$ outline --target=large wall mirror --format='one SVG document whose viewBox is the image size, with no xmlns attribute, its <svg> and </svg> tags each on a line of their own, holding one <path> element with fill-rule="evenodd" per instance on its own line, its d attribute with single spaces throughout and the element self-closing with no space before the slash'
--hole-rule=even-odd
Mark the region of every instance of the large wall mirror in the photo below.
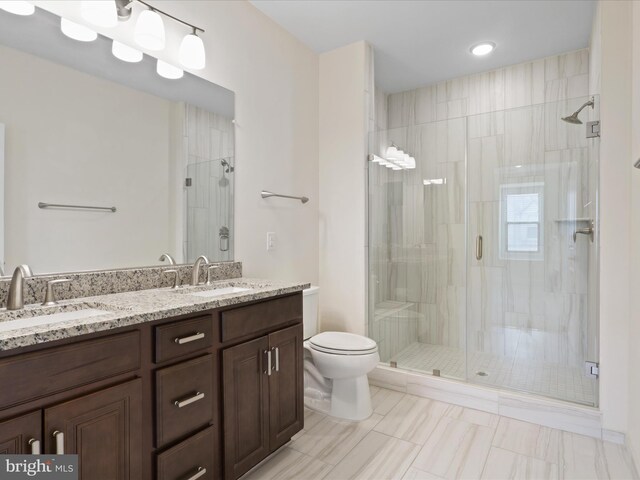
<svg viewBox="0 0 640 480">
<path fill-rule="evenodd" d="M 145 56 L 140 63 L 125 63 L 111 55 L 111 40 L 101 36 L 87 44 L 65 37 L 59 29 L 59 17 L 38 8 L 33 16 L 21 17 L 0 11 L 0 242 L 0 265 L 6 276 L 19 264 L 28 263 L 35 273 L 109 269 L 158 264 L 159 255 L 167 251 L 180 263 L 192 262 L 198 255 L 205 254 L 212 262 L 233 260 L 234 136 L 234 92 L 187 73 L 175 81 L 157 75 L 155 59 Z"/>
</svg>

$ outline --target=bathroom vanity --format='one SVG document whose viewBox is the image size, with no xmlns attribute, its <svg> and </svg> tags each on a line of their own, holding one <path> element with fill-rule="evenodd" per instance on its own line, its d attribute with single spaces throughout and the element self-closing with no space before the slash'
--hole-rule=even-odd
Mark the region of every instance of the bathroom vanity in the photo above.
<svg viewBox="0 0 640 480">
<path fill-rule="evenodd" d="M 281 446 L 303 427 L 302 314 L 302 285 L 236 279 L 205 286 L 143 290 L 71 300 L 54 307 L 29 307 L 17 313 L 24 318 L 4 321 L 5 331 L 0 330 L 0 450 L 2 454 L 21 453 L 78 453 L 82 479 L 236 479 Z M 45 315 L 68 315 L 78 318 L 38 326 L 38 319 Z"/>
</svg>

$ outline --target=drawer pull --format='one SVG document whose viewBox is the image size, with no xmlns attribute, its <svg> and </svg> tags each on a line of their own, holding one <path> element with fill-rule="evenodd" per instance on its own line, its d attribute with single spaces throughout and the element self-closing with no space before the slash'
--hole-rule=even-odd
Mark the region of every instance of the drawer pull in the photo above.
<svg viewBox="0 0 640 480">
<path fill-rule="evenodd" d="M 28 445 L 30 446 L 32 455 L 37 455 L 41 454 L 40 445 L 40 441 L 34 438 L 32 438 L 28 441 Z"/>
<path fill-rule="evenodd" d="M 205 338 L 205 334 L 200 332 L 196 333 L 196 334 L 184 337 L 176 337 L 174 340 L 175 343 L 180 345 L 203 339 Z"/>
<path fill-rule="evenodd" d="M 196 394 L 183 400 L 176 400 L 173 404 L 179 408 L 182 408 L 188 405 L 203 399 L 205 398 L 205 394 L 200 392 L 197 392 Z"/>
<path fill-rule="evenodd" d="M 280 368 L 279 359 L 279 349 L 278 347 L 274 347 L 275 353 L 275 371 L 278 372 L 279 372 Z"/>
<path fill-rule="evenodd" d="M 55 450 L 55 454 L 61 455 L 64 454 L 64 433 L 57 430 L 53 432 L 53 436 L 55 440 L 56 447 Z"/>
<path fill-rule="evenodd" d="M 184 479 L 186 480 L 195 480 L 201 477 L 206 474 L 207 471 L 206 468 L 202 467 L 198 467 L 196 472 L 194 475 L 190 476 L 187 478 Z"/>
</svg>

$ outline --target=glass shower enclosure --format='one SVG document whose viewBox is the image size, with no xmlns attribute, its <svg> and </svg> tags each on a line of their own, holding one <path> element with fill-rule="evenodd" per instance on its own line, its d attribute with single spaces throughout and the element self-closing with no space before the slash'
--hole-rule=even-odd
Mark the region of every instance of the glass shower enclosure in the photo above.
<svg viewBox="0 0 640 480">
<path fill-rule="evenodd" d="M 391 143 L 415 157 L 415 168 L 392 168 L 370 155 L 368 166 L 369 293 L 368 298 L 368 335 L 378 342 L 381 361 L 392 367 L 506 389 L 521 391 L 597 407 L 597 377 L 590 375 L 589 362 L 598 363 L 597 273 L 598 263 L 598 137 L 586 138 L 586 121 L 598 118 L 598 100 L 584 117 L 585 125 L 576 125 L 561 120 L 591 98 L 583 97 L 378 131 L 371 136 L 370 152 L 380 157 Z"/>
</svg>

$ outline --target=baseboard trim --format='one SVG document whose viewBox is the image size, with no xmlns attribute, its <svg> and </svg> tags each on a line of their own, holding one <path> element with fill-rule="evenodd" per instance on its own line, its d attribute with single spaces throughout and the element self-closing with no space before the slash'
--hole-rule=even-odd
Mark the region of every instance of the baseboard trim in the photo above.
<svg viewBox="0 0 640 480">
<path fill-rule="evenodd" d="M 368 376 L 371 384 L 377 386 L 479 410 L 562 430 L 618 443 L 624 443 L 625 439 L 623 433 L 602 429 L 602 413 L 597 409 L 531 395 L 505 391 L 438 377 L 418 374 L 384 366 L 377 366 Z"/>
</svg>

